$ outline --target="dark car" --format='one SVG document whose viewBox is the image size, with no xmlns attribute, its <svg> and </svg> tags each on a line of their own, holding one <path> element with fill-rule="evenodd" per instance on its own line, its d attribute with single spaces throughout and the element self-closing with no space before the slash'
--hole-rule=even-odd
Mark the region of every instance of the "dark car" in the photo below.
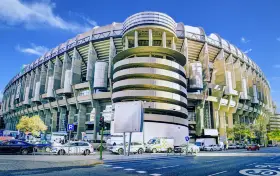
<svg viewBox="0 0 280 176">
<path fill-rule="evenodd" d="M 33 152 L 34 148 L 34 145 L 23 141 L 17 140 L 10 140 L 8 141 L 2 141 L 2 143 L 0 143 L 0 153 L 4 154 L 2 153 L 9 154 L 7 153 L 13 154 L 13 153 L 17 154 L 17 153 L 21 154 L 26 155 Z"/>
<path fill-rule="evenodd" d="M 42 141 L 38 142 L 36 142 L 34 143 L 35 149 L 36 152 L 39 148 L 39 150 L 43 150 L 47 152 L 50 152 L 52 147 L 52 143 L 47 141 Z"/>
<path fill-rule="evenodd" d="M 248 152 L 250 149 L 251 151 L 254 150 L 255 150 L 255 151 L 260 149 L 260 146 L 256 144 L 252 144 L 254 145 L 248 145 L 247 148 Z"/>
</svg>

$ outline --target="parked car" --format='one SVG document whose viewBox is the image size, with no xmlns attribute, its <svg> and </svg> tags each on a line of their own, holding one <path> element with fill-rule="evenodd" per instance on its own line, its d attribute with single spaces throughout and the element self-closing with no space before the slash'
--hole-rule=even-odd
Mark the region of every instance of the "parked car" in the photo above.
<svg viewBox="0 0 280 176">
<path fill-rule="evenodd" d="M 215 145 L 212 145 L 204 147 L 204 150 L 207 151 L 221 151 L 223 148 L 223 146 Z"/>
<path fill-rule="evenodd" d="M 188 146 L 187 152 L 190 153 L 198 153 L 200 150 L 200 148 L 194 144 L 189 143 Z M 186 152 L 187 144 L 182 144 L 184 145 L 181 145 L 177 147 L 174 148 L 174 152 L 177 153 L 184 153 Z"/>
<path fill-rule="evenodd" d="M 135 153 L 142 154 L 144 151 L 144 147 L 145 149 L 144 145 L 138 142 L 132 142 L 130 146 L 130 151 L 131 153 Z M 115 145 L 110 147 L 109 150 L 113 153 L 115 153 L 120 154 L 120 155 L 124 153 L 124 147 L 122 143 L 121 144 Z M 126 144 L 126 151 L 128 151 L 128 144 Z"/>
<path fill-rule="evenodd" d="M 260 149 L 260 146 L 256 144 L 250 144 L 252 145 L 248 145 L 247 148 L 248 152 L 250 149 L 251 151 L 254 150 L 255 150 L 255 151 Z"/>
<path fill-rule="evenodd" d="M 246 145 L 241 143 L 242 144 L 237 144 L 236 147 L 238 149 L 245 149 L 246 147 Z"/>
<path fill-rule="evenodd" d="M 6 141 L 2 141 L 2 143 L 0 143 L 0 153 L 12 153 L 16 154 L 19 153 L 23 155 L 26 155 L 33 152 L 35 146 L 26 142 L 18 140 L 10 140 Z"/>
<path fill-rule="evenodd" d="M 171 153 L 174 148 L 174 139 L 172 138 L 160 137 L 157 137 L 150 139 L 145 147 L 146 147 L 145 150 L 147 152 L 157 153 L 158 152 L 164 152 Z"/>
<path fill-rule="evenodd" d="M 94 152 L 94 148 L 93 147 L 90 143 L 82 141 L 76 141 L 74 142 L 70 142 L 60 146 L 53 146 L 51 152 L 59 155 L 72 154 L 80 154 L 89 155 L 89 154 Z"/>
<path fill-rule="evenodd" d="M 34 143 L 36 152 L 38 149 L 43 150 L 47 152 L 50 152 L 52 147 L 52 143 L 47 141 L 39 141 Z"/>
<path fill-rule="evenodd" d="M 228 147 L 228 149 L 237 149 L 237 146 L 234 144 L 229 144 Z"/>
</svg>

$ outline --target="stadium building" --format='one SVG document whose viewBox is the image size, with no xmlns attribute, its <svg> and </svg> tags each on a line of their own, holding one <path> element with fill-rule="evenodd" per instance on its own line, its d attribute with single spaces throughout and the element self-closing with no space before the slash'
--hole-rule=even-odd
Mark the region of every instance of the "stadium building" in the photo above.
<svg viewBox="0 0 280 176">
<path fill-rule="evenodd" d="M 148 141 L 150 137 L 174 137 L 178 144 L 184 142 L 184 137 L 190 135 L 192 140 L 203 137 L 216 137 L 222 140 L 226 140 L 226 128 L 233 128 L 234 123 L 253 123 L 256 118 L 260 116 L 269 117 L 273 110 L 269 84 L 259 66 L 244 53 L 228 41 L 213 33 L 207 36 L 202 27 L 195 27 L 176 22 L 169 16 L 163 13 L 155 12 L 140 12 L 129 17 L 122 23 L 114 23 L 101 27 L 96 27 L 57 46 L 27 66 L 9 82 L 4 91 L 2 110 L 6 129 L 15 130 L 15 126 L 23 115 L 30 116 L 39 114 L 48 127 L 48 132 L 65 131 L 67 124 L 75 124 L 74 134 L 81 139 L 83 131 L 94 139 L 97 139 L 99 131 L 98 122 L 100 117 L 104 116 L 107 128 L 107 133 L 113 133 L 113 108 L 112 104 L 117 102 L 142 100 L 145 112 L 144 117 L 144 140 Z"/>
</svg>

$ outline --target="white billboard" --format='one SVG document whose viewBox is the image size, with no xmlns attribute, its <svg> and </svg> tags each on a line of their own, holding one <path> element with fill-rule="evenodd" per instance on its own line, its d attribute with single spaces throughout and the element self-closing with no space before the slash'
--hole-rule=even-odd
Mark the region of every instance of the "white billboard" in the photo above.
<svg viewBox="0 0 280 176">
<path fill-rule="evenodd" d="M 143 124 L 144 113 L 143 106 L 141 101 L 134 101 L 132 102 L 123 102 L 117 103 L 115 104 L 114 121 L 114 131 L 115 133 L 134 132 L 142 132 Z"/>
</svg>

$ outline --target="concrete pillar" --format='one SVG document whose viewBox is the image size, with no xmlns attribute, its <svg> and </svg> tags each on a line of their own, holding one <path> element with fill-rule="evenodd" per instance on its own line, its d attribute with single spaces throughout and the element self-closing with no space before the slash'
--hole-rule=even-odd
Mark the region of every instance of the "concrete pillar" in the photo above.
<svg viewBox="0 0 280 176">
<path fill-rule="evenodd" d="M 71 68 L 71 60 L 68 54 L 67 53 L 66 51 L 64 54 L 64 57 L 61 74 L 61 83 L 60 87 L 63 88 L 64 88 L 64 86 L 65 74 L 66 70 L 70 70 Z"/>
<path fill-rule="evenodd" d="M 233 114 L 232 113 L 228 113 L 227 115 L 228 121 L 228 128 L 232 129 L 233 127 Z"/>
<path fill-rule="evenodd" d="M 113 69 L 113 65 L 112 61 L 114 57 L 115 57 L 117 52 L 116 49 L 113 38 L 111 36 L 110 41 L 109 56 L 109 62 L 108 73 L 108 77 L 110 86 L 110 90 L 112 94 L 112 85 Z"/>
<path fill-rule="evenodd" d="M 33 97 L 33 101 L 39 101 L 40 99 L 40 72 L 37 66 L 35 73 L 34 83 L 32 97 Z"/>
<path fill-rule="evenodd" d="M 30 84 L 30 74 L 27 74 L 26 78 L 25 87 L 24 96 L 24 100 L 23 104 L 29 104 L 29 98 L 30 86 L 29 88 Z"/>
<path fill-rule="evenodd" d="M 35 72 L 33 71 L 31 71 L 31 73 L 29 85 L 29 90 L 30 88 L 29 93 L 29 98 L 32 98 L 33 96 L 33 91 L 35 79 Z"/>
<path fill-rule="evenodd" d="M 152 37 L 153 33 L 152 35 L 152 29 L 149 29 L 149 46 L 153 46 L 153 35 Z"/>
<path fill-rule="evenodd" d="M 162 34 L 162 40 L 163 48 L 166 48 L 166 34 L 165 30 Z"/>
<path fill-rule="evenodd" d="M 135 30 L 134 35 L 134 47 L 138 47 L 138 32 L 139 31 Z"/>
<path fill-rule="evenodd" d="M 100 129 L 99 128 L 99 123 L 98 123 L 100 119 L 100 117 L 102 114 L 100 112 L 101 108 L 100 107 L 99 101 L 94 101 L 95 114 L 94 125 L 94 140 L 97 140 L 97 133 Z"/>
<path fill-rule="evenodd" d="M 52 113 L 51 111 L 52 117 L 51 132 L 57 132 L 57 121 L 58 113 L 57 109 L 52 109 Z"/>
<path fill-rule="evenodd" d="M 54 82 L 53 89 L 56 90 L 60 88 L 61 82 L 62 67 L 62 63 L 58 57 L 57 55 L 55 62 L 54 69 L 54 76 L 53 74 L 54 78 Z"/>
<path fill-rule="evenodd" d="M 196 113 L 196 135 L 200 136 L 201 134 L 202 136 L 202 130 L 204 127 L 204 112 L 203 105 L 201 102 L 200 104 L 196 106 L 196 111 L 195 109 Z"/>
<path fill-rule="evenodd" d="M 74 106 L 69 106 L 69 111 L 68 120 L 68 124 L 73 124 L 74 122 L 74 117 L 76 113 L 76 107 Z"/>
<path fill-rule="evenodd" d="M 92 43 L 89 44 L 88 58 L 87 65 L 87 69 L 86 80 L 89 81 L 93 82 L 94 76 L 95 64 L 96 60 L 98 60 L 97 54 L 94 48 Z"/>
<path fill-rule="evenodd" d="M 86 120 L 86 106 L 82 104 L 80 104 L 78 115 L 78 120 L 77 135 L 78 139 L 82 139 L 82 132 L 85 132 L 86 128 L 85 124 Z"/>
<path fill-rule="evenodd" d="M 45 122 L 44 120 L 46 126 L 48 127 L 47 132 L 51 132 L 52 128 L 51 130 L 51 123 L 52 115 L 50 110 L 45 110 L 44 114 L 45 112 L 45 120 L 44 118 Z"/>
<path fill-rule="evenodd" d="M 46 84 L 47 69 L 45 65 L 43 64 L 42 64 L 40 76 L 40 95 L 44 93 L 45 92 Z"/>
<path fill-rule="evenodd" d="M 217 129 L 219 128 L 219 114 L 218 110 L 214 110 L 213 108 L 213 116 L 214 124 L 214 128 Z"/>
<path fill-rule="evenodd" d="M 81 73 L 82 59 L 79 53 L 75 47 L 74 50 L 72 62 L 71 73 L 72 71 L 71 76 L 71 85 L 75 85 L 76 84 L 81 83 Z"/>
<path fill-rule="evenodd" d="M 221 111 L 219 111 L 219 121 L 220 119 L 219 124 L 219 130 L 220 138 L 225 138 L 226 136 L 226 121 L 225 117 L 226 119 L 225 114 L 225 112 Z"/>
<path fill-rule="evenodd" d="M 175 37 L 172 37 L 172 42 L 171 46 L 172 44 L 172 49 L 175 50 L 176 50 L 176 48 Z"/>
<path fill-rule="evenodd" d="M 45 119 L 45 115 L 43 111 L 39 111 L 38 114 L 41 120 L 45 123 Z M 46 125 L 47 124 L 45 124 L 45 125 Z"/>
<path fill-rule="evenodd" d="M 55 96 L 53 94 L 53 83 L 54 79 L 53 81 L 54 67 L 54 65 L 51 60 L 50 62 L 49 60 L 48 65 L 47 74 L 46 78 L 45 91 L 47 93 L 47 97 L 51 97 Z"/>
<path fill-rule="evenodd" d="M 125 36 L 125 50 L 129 49 L 128 48 L 128 38 L 129 37 Z"/>
<path fill-rule="evenodd" d="M 65 125 L 66 121 L 66 110 L 68 110 L 64 107 L 60 107 L 60 111 L 59 124 L 59 131 L 66 131 L 66 123 Z"/>
</svg>

